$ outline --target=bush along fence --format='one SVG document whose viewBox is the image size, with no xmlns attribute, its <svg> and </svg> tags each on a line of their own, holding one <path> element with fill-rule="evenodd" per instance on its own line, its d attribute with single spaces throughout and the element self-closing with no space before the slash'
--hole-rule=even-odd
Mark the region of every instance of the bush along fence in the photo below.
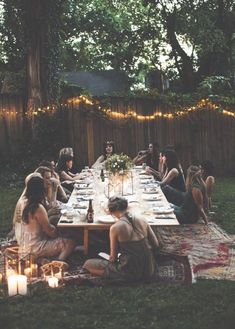
<svg viewBox="0 0 235 329">
<path fill-rule="evenodd" d="M 185 169 L 192 163 L 196 163 L 209 158 L 214 164 L 218 175 L 235 175 L 235 113 L 233 109 L 222 108 L 208 99 L 203 99 L 191 106 L 171 106 L 160 103 L 157 99 L 141 97 L 137 98 L 111 97 L 107 100 L 81 96 L 68 99 L 59 105 L 55 105 L 34 109 L 24 114 L 17 106 L 22 103 L 12 99 L 7 102 L 13 107 L 7 110 L 6 105 L 4 110 L 0 107 L 0 120 L 1 130 L 0 151 L 1 159 L 5 161 L 14 160 L 17 153 L 19 157 L 23 155 L 21 149 L 26 150 L 25 156 L 30 156 L 39 160 L 43 157 L 56 158 L 61 147 L 68 145 L 73 147 L 77 164 L 81 167 L 87 164 L 91 165 L 102 152 L 102 145 L 104 140 L 113 140 L 118 151 L 134 157 L 139 150 L 147 148 L 149 142 L 157 142 L 162 148 L 166 145 L 174 145 L 179 155 L 182 164 Z"/>
</svg>

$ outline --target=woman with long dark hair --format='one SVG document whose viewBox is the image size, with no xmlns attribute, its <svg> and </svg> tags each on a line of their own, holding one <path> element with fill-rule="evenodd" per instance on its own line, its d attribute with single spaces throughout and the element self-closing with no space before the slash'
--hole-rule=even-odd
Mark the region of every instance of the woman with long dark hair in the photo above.
<svg viewBox="0 0 235 329">
<path fill-rule="evenodd" d="M 25 194 L 17 204 L 17 220 L 15 224 L 15 231 L 16 239 L 22 251 L 34 254 L 37 257 L 51 257 L 60 260 L 65 260 L 73 250 L 75 246 L 75 242 L 73 240 L 57 237 L 57 231 L 55 227 L 49 223 L 49 222 L 46 210 L 43 205 L 45 196 L 44 187 L 44 182 L 41 176 L 33 176 L 27 182 Z"/>
<path fill-rule="evenodd" d="M 71 170 L 73 166 L 73 156 L 69 154 L 63 154 L 61 155 L 60 155 L 56 166 L 56 170 L 59 175 L 63 188 L 67 189 L 70 192 L 72 192 L 75 181 L 79 179 L 84 175 L 80 174 L 75 174 L 71 172 Z"/>
<path fill-rule="evenodd" d="M 149 168 L 149 170 L 154 169 L 154 170 L 158 170 L 159 155 L 158 148 L 159 150 L 159 146 L 158 143 L 154 142 L 156 143 L 149 143 L 148 149 L 139 151 L 137 155 L 133 160 L 133 164 L 138 165 L 142 165 L 144 162 Z"/>
<path fill-rule="evenodd" d="M 164 168 L 164 172 L 160 185 L 163 186 L 169 185 L 173 188 L 183 192 L 185 191 L 185 184 L 183 175 L 176 152 L 172 150 L 167 149 L 167 150 L 161 152 L 162 160 L 162 165 Z"/>
<path fill-rule="evenodd" d="M 103 144 L 103 153 L 98 158 L 92 166 L 92 168 L 97 169 L 101 167 L 107 159 L 109 157 L 114 154 L 115 154 L 115 146 L 113 141 L 105 141 Z"/>
<path fill-rule="evenodd" d="M 117 217 L 117 222 L 110 227 L 110 254 L 109 261 L 105 260 L 93 259 L 86 261 L 83 267 L 91 273 L 104 277 L 112 279 L 117 279 L 133 281 L 145 280 L 149 280 L 154 277 L 157 265 L 154 256 L 154 254 L 159 247 L 158 241 L 154 233 L 148 223 L 142 218 L 138 218 L 129 213 L 127 208 L 128 204 L 127 200 L 121 197 L 114 197 L 109 199 L 108 207 L 111 215 Z M 122 253 L 118 258 L 118 252 Z"/>
</svg>

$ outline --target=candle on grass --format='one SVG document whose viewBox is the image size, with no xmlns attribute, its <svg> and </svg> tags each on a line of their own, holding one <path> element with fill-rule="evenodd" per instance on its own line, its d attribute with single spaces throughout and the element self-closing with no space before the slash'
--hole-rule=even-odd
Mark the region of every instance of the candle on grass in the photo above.
<svg viewBox="0 0 235 329">
<path fill-rule="evenodd" d="M 28 268 L 25 268 L 24 271 L 24 275 L 28 277 L 28 278 L 32 277 L 32 270 L 29 266 Z"/>
<path fill-rule="evenodd" d="M 7 277 L 8 285 L 8 294 L 10 297 L 13 296 L 17 295 L 17 290 L 18 292 L 17 286 L 18 284 L 17 275 L 11 275 Z"/>
<path fill-rule="evenodd" d="M 59 282 L 58 278 L 54 277 L 50 277 L 48 280 L 48 283 L 49 287 L 54 288 L 58 287 L 58 280 Z"/>
<path fill-rule="evenodd" d="M 18 294 L 23 295 L 27 295 L 27 277 L 24 275 L 12 275 L 8 277 L 8 294 L 10 297 Z"/>
<path fill-rule="evenodd" d="M 27 277 L 24 275 L 18 275 L 17 282 L 18 280 L 18 293 L 21 295 L 27 295 Z"/>
</svg>

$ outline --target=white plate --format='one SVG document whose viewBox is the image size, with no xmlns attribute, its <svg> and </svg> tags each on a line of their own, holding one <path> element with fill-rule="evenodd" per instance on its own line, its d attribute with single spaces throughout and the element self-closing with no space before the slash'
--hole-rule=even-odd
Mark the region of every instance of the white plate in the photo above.
<svg viewBox="0 0 235 329">
<path fill-rule="evenodd" d="M 85 190 L 77 190 L 77 195 L 89 195 L 93 194 L 93 191 L 90 189 L 85 189 L 87 190 L 83 189 Z"/>
<path fill-rule="evenodd" d="M 154 189 L 148 189 L 150 190 L 145 190 L 144 189 L 143 194 L 157 194 L 160 192 L 158 190 Z"/>
<path fill-rule="evenodd" d="M 166 214 L 173 213 L 173 209 L 169 208 L 164 208 L 158 207 L 160 208 L 153 208 L 153 213 L 156 214 Z"/>
<path fill-rule="evenodd" d="M 81 203 L 73 204 L 73 208 L 76 209 L 87 209 L 88 207 L 88 203 L 87 202 L 83 203 L 79 202 Z"/>
<path fill-rule="evenodd" d="M 112 216 L 108 215 L 102 215 L 104 216 L 99 216 L 95 219 L 98 221 L 102 223 L 109 224 L 111 224 L 115 222 L 115 220 Z"/>
<path fill-rule="evenodd" d="M 79 197 L 77 197 L 77 200 L 78 202 L 83 201 L 87 201 L 85 200 L 89 201 L 91 198 L 93 200 L 94 199 L 94 195 L 82 195 Z"/>
<path fill-rule="evenodd" d="M 141 179 L 140 184 L 145 185 L 151 183 L 151 179 Z"/>
<path fill-rule="evenodd" d="M 143 200 L 148 201 L 157 201 L 162 199 L 158 197 L 160 196 L 149 195 L 148 196 L 144 196 L 143 199 Z"/>
<path fill-rule="evenodd" d="M 139 177 L 139 179 L 143 180 L 150 179 L 151 179 L 151 176 L 149 175 L 144 174 L 140 174 Z"/>
</svg>

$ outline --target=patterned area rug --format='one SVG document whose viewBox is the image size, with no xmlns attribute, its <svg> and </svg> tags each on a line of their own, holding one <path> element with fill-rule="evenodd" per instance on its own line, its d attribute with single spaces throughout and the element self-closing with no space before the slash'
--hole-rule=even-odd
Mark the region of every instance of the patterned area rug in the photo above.
<svg viewBox="0 0 235 329">
<path fill-rule="evenodd" d="M 158 267 L 156 275 L 151 281 L 145 282 L 148 283 L 152 282 L 171 283 L 192 283 L 194 280 L 191 264 L 189 260 L 189 257 L 185 256 L 171 255 L 173 256 L 165 255 L 160 255 L 158 261 Z M 77 266 L 73 268 L 75 269 L 68 271 L 70 272 L 65 273 L 64 282 L 69 285 L 74 284 L 86 284 L 98 286 L 109 285 L 136 285 L 141 282 L 126 282 L 119 280 L 109 280 L 94 276 L 85 272 L 82 268 L 82 264 Z"/>
<path fill-rule="evenodd" d="M 162 253 L 167 255 L 190 256 L 193 272 L 196 278 L 220 279 L 235 280 L 235 244 L 234 236 L 230 236 L 215 223 L 209 223 L 209 225 L 199 224 L 162 227 L 157 228 L 155 231 L 163 246 Z"/>
<path fill-rule="evenodd" d="M 200 224 L 158 227 L 155 232 L 163 246 L 158 261 L 158 271 L 154 281 L 172 283 L 188 283 L 192 282 L 197 278 L 216 279 L 235 280 L 235 236 L 230 236 L 215 223 L 211 223 L 207 226 Z M 127 284 L 120 281 L 112 281 L 99 278 L 86 273 L 82 269 L 82 265 L 86 259 L 79 253 L 75 253 L 70 260 L 70 271 L 65 276 L 64 280 L 65 284 L 85 284 L 99 286 L 109 284 Z M 2 252 L 9 242 L 1 240 Z M 0 267 L 2 265 L 0 260 Z"/>
</svg>

